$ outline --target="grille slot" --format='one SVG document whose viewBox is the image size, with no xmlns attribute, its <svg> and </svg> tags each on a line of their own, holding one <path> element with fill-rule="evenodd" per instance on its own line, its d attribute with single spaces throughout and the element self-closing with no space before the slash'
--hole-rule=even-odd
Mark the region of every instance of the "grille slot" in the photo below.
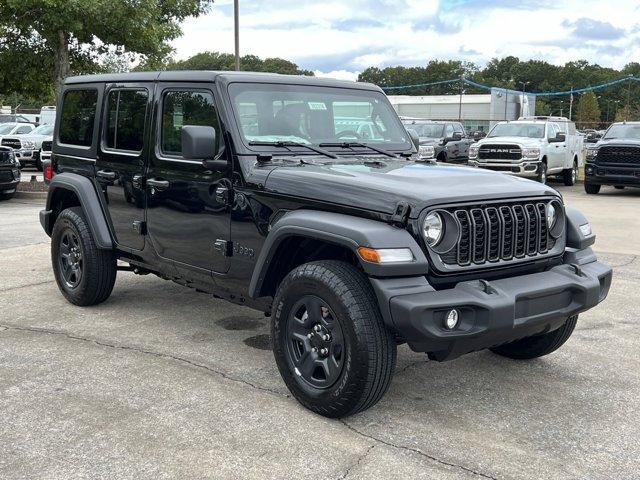
<svg viewBox="0 0 640 480">
<path fill-rule="evenodd" d="M 468 266 L 472 265 L 482 265 L 486 263 L 536 257 L 549 252 L 555 244 L 551 237 L 546 221 L 547 201 L 533 201 L 504 205 L 480 205 L 447 209 L 452 212 L 459 226 L 460 236 L 457 248 L 440 256 L 441 261 L 448 265 Z"/>
<path fill-rule="evenodd" d="M 618 146 L 603 146 L 598 151 L 596 162 L 597 165 L 619 165 L 640 166 L 640 148 L 636 147 Z"/>
</svg>

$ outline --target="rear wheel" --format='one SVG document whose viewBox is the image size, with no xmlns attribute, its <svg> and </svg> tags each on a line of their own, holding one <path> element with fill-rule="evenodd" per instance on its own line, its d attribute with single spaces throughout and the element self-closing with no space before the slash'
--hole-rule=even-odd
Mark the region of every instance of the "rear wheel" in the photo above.
<svg viewBox="0 0 640 480">
<path fill-rule="evenodd" d="M 115 282 L 117 270 L 116 259 L 114 251 L 99 249 L 96 245 L 80 207 L 74 207 L 62 211 L 55 222 L 51 238 L 51 246 L 52 262 L 55 278 L 61 292 L 70 303 L 80 306 L 87 306 L 101 303 L 110 296 Z"/>
<path fill-rule="evenodd" d="M 601 188 L 601 185 L 597 184 L 593 184 L 585 183 L 584 186 L 585 190 L 587 194 L 598 194 Z"/>
<path fill-rule="evenodd" d="M 573 332 L 577 322 L 578 315 L 569 317 L 561 327 L 551 332 L 526 338 L 497 347 L 491 349 L 491 351 L 499 355 L 514 359 L 531 359 L 547 355 L 558 349 L 566 342 Z"/>
<path fill-rule="evenodd" d="M 566 169 L 563 170 L 563 179 L 565 186 L 572 186 L 576 183 L 578 175 L 578 163 L 575 159 L 572 168 Z"/>
<path fill-rule="evenodd" d="M 336 261 L 318 261 L 299 266 L 289 273 L 280 286 L 274 300 L 274 312 L 272 324 L 272 336 L 275 360 L 284 381 L 296 399 L 305 407 L 321 415 L 334 418 L 347 416 L 369 408 L 380 400 L 388 388 L 394 371 L 396 356 L 396 345 L 393 337 L 384 324 L 371 286 L 364 274 L 348 263 Z"/>
</svg>

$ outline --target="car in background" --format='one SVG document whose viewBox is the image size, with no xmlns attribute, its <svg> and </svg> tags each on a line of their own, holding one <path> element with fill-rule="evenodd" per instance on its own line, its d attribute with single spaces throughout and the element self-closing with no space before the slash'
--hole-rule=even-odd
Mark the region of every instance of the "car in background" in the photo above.
<svg viewBox="0 0 640 480">
<path fill-rule="evenodd" d="M 44 171 L 45 165 L 46 167 L 47 162 L 51 163 L 52 145 L 52 137 L 51 139 L 45 140 L 42 143 L 40 151 L 40 161 Z"/>
<path fill-rule="evenodd" d="M 602 137 L 602 132 L 592 129 L 586 129 L 582 132 L 584 135 L 584 142 L 587 143 L 597 143 Z"/>
<path fill-rule="evenodd" d="M 459 122 L 441 121 L 410 119 L 404 118 L 402 122 L 407 130 L 413 130 L 417 135 L 419 139 L 419 154 L 423 159 L 433 158 L 441 162 L 466 163 L 468 159 L 468 152 L 470 145 L 474 142 L 473 138 L 468 136 L 463 125 Z"/>
<path fill-rule="evenodd" d="M 0 200 L 5 200 L 14 196 L 20 181 L 20 170 L 19 163 L 15 157 L 13 150 L 10 148 L 0 146 Z"/>
<path fill-rule="evenodd" d="M 574 123 L 563 117 L 530 117 L 517 120 L 497 123 L 485 138 L 471 146 L 469 152 L 469 163 L 474 166 L 535 179 L 542 183 L 546 183 L 548 175 L 560 175 L 567 186 L 574 185 L 577 179 L 583 141 L 578 137 Z"/>
<path fill-rule="evenodd" d="M 51 125 L 55 124 L 56 114 L 56 106 L 43 106 L 40 111 L 39 120 L 40 125 Z"/>
<path fill-rule="evenodd" d="M 29 118 L 23 115 L 19 114 L 10 114 L 6 113 L 8 114 L 0 114 L 0 124 L 7 123 L 32 123 Z"/>
<path fill-rule="evenodd" d="M 596 144 L 587 146 L 587 156 L 585 166 L 585 181 L 584 186 L 587 194 L 598 194 L 602 185 L 611 185 L 618 189 L 622 189 L 627 186 L 640 187 L 640 122 L 621 122 L 612 124 L 601 139 Z"/>
<path fill-rule="evenodd" d="M 9 135 L 3 136 L 0 144 L 12 148 L 16 156 L 22 167 L 29 165 L 35 166 L 40 171 L 42 171 L 41 152 L 43 140 L 52 140 L 54 125 L 42 125 L 25 134 Z"/>
</svg>

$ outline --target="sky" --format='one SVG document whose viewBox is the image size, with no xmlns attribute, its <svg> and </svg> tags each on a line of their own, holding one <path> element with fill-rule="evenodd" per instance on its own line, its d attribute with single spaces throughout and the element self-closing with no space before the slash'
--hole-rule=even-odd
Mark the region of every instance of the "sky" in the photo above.
<svg viewBox="0 0 640 480">
<path fill-rule="evenodd" d="M 524 60 L 537 59 L 557 64 L 582 59 L 608 67 L 620 68 L 630 61 L 640 61 L 640 2 L 636 0 L 324 0 L 240 0 L 240 55 L 253 54 L 263 58 L 280 56 L 322 76 L 355 80 L 359 72 L 370 66 L 383 67 L 396 65 L 413 66 L 425 65 L 430 59 L 471 61 L 481 66 L 492 58 L 514 55 Z M 183 36 L 173 42 L 177 60 L 205 51 L 234 52 L 233 0 L 217 0 L 208 15 L 186 20 L 183 24 Z"/>
</svg>

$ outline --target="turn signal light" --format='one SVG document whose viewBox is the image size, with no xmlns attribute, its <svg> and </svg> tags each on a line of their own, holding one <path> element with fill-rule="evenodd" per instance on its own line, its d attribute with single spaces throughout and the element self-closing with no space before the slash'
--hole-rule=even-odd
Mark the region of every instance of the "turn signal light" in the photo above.
<svg viewBox="0 0 640 480">
<path fill-rule="evenodd" d="M 414 256 L 409 248 L 391 249 L 375 249 L 367 247 L 359 247 L 357 250 L 361 258 L 366 261 L 373 263 L 382 264 L 389 263 L 410 262 L 414 262 Z"/>
</svg>

